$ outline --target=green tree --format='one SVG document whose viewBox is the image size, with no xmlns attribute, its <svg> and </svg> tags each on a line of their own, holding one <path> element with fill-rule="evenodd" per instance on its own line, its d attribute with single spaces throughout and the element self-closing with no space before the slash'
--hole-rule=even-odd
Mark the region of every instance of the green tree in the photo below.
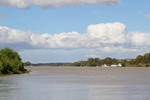
<svg viewBox="0 0 150 100">
<path fill-rule="evenodd" d="M 98 58 L 89 58 L 88 60 L 89 66 L 98 66 L 100 62 L 100 59 Z"/>
<path fill-rule="evenodd" d="M 118 60 L 114 58 L 112 60 L 113 65 L 114 64 L 118 64 Z"/>
<path fill-rule="evenodd" d="M 24 63 L 24 66 L 29 66 L 33 64 L 31 63 L 28 61 Z"/>
<path fill-rule="evenodd" d="M 74 66 L 80 66 L 82 64 L 79 62 L 75 62 L 71 65 Z"/>
<path fill-rule="evenodd" d="M 113 64 L 113 62 L 112 58 L 108 57 L 106 58 L 105 58 L 103 63 L 109 65 L 109 66 Z"/>
<path fill-rule="evenodd" d="M 127 60 L 123 59 L 125 60 L 120 60 L 120 62 L 122 66 L 122 67 L 126 67 Z"/>
<path fill-rule="evenodd" d="M 135 60 L 135 64 L 138 65 L 141 63 L 143 63 L 144 59 L 144 56 L 140 55 L 138 55 Z"/>
<path fill-rule="evenodd" d="M 131 59 L 133 60 L 129 61 L 130 66 L 131 65 L 135 65 L 135 59 Z"/>
<path fill-rule="evenodd" d="M 28 71 L 24 68 L 24 65 L 22 61 L 21 60 L 20 56 L 17 52 L 13 50 L 8 48 L 3 48 L 5 49 L 1 49 L 0 52 L 0 73 L 3 74 L 18 74 L 23 73 Z"/>
<path fill-rule="evenodd" d="M 146 63 L 150 63 L 150 53 L 146 53 L 144 56 L 144 61 L 143 61 L 146 65 Z"/>
</svg>

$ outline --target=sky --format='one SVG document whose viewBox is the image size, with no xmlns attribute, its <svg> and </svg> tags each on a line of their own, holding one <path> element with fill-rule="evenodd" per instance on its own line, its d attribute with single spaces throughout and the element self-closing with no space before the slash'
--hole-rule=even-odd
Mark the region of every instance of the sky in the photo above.
<svg viewBox="0 0 150 100">
<path fill-rule="evenodd" d="M 91 57 L 95 58 L 96 57 L 103 59 L 107 57 L 122 59 L 134 58 L 138 55 L 142 55 L 150 52 L 150 2 L 149 0 L 0 0 L 0 48 L 8 47 L 17 51 L 20 55 L 23 61 L 29 61 L 33 63 L 39 63 L 62 62 L 73 62 L 82 60 L 86 60 Z"/>
</svg>

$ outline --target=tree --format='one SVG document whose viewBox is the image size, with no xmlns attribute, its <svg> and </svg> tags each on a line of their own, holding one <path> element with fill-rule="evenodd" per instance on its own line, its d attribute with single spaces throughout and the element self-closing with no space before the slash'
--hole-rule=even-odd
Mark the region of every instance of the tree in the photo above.
<svg viewBox="0 0 150 100">
<path fill-rule="evenodd" d="M 100 59 L 98 58 L 89 58 L 88 60 L 89 66 L 98 66 L 100 62 Z"/>
<path fill-rule="evenodd" d="M 80 66 L 88 66 L 88 62 L 86 61 L 80 61 Z"/>
<path fill-rule="evenodd" d="M 144 56 L 144 63 L 150 63 L 150 53 L 146 53 Z"/>
<path fill-rule="evenodd" d="M 71 65 L 74 66 L 80 66 L 82 64 L 79 62 L 75 62 Z"/>
<path fill-rule="evenodd" d="M 118 64 L 118 60 L 114 58 L 112 60 L 113 65 L 114 64 Z"/>
<path fill-rule="evenodd" d="M 130 66 L 131 65 L 135 65 L 135 59 L 131 59 L 133 60 L 129 61 Z"/>
<path fill-rule="evenodd" d="M 113 64 L 112 59 L 113 58 L 108 57 L 106 58 L 105 58 L 103 63 L 109 65 L 109 66 Z"/>
<path fill-rule="evenodd" d="M 18 74 L 27 72 L 27 71 L 24 67 L 24 65 L 22 61 L 21 60 L 20 56 L 17 52 L 13 50 L 8 48 L 3 48 L 5 49 L 1 49 L 0 52 L 0 73 L 3 74 Z"/>
<path fill-rule="evenodd" d="M 144 56 L 140 55 L 138 55 L 135 60 L 135 64 L 138 65 L 141 63 L 143 63 L 144 59 Z"/>
<path fill-rule="evenodd" d="M 125 60 L 120 60 L 119 62 L 121 63 L 122 67 L 126 67 L 127 60 L 123 59 Z"/>
<path fill-rule="evenodd" d="M 29 66 L 33 64 L 31 63 L 28 61 L 24 63 L 24 66 Z"/>
</svg>

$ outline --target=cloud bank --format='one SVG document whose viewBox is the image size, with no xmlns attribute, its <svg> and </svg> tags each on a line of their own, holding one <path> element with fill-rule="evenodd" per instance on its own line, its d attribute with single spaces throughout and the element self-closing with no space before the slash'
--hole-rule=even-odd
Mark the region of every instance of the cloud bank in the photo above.
<svg viewBox="0 0 150 100">
<path fill-rule="evenodd" d="M 11 29 L 7 27 L 4 27 L 0 26 L 0 46 L 4 45 L 2 44 L 9 45 L 15 45 L 16 49 L 18 44 L 27 45 L 34 48 L 51 49 L 89 49 L 94 48 L 92 49 L 97 49 L 102 52 L 113 52 L 119 50 L 118 52 L 136 52 L 142 49 L 145 50 L 150 50 L 150 40 L 149 42 L 150 37 L 150 33 L 136 32 L 127 32 L 126 29 L 126 25 L 122 23 L 118 22 L 114 22 L 116 23 L 102 23 L 93 25 L 89 25 L 87 28 L 87 33 L 83 34 L 81 34 L 75 31 L 66 33 L 65 32 L 57 34 L 53 34 L 47 33 L 41 34 L 29 31 L 27 32 L 16 29 Z M 21 49 L 28 49 L 25 47 Z"/>
<path fill-rule="evenodd" d="M 67 6 L 82 5 L 91 5 L 95 4 L 104 5 L 113 5 L 118 3 L 122 1 L 120 0 L 0 0 L 0 6 L 9 6 L 19 8 L 27 8 L 31 5 L 33 5 L 45 8 L 51 8 L 62 7 Z"/>
</svg>

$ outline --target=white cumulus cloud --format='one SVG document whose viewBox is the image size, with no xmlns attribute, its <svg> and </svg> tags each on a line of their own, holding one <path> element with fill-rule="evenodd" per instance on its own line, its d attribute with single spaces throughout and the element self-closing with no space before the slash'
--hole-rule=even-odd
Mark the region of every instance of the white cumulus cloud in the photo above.
<svg viewBox="0 0 150 100">
<path fill-rule="evenodd" d="M 100 42 L 101 43 L 109 43 L 107 44 L 111 43 L 109 44 L 116 43 L 124 43 L 124 34 L 125 36 L 124 32 L 125 34 L 126 25 L 125 25 L 121 23 L 118 22 L 114 23 L 109 23 L 103 24 L 105 23 L 101 24 L 93 25 L 88 26 L 88 31 L 87 29 L 88 34 L 91 38 Z"/>
<path fill-rule="evenodd" d="M 134 32 L 130 32 L 127 34 L 128 40 L 135 46 L 139 46 L 144 47 L 147 46 L 145 47 L 150 46 L 150 40 L 149 42 L 150 38 L 150 33 Z"/>
<path fill-rule="evenodd" d="M 142 48 L 146 49 L 144 50 L 149 50 L 150 48 L 150 40 L 149 42 L 150 37 L 150 33 L 136 32 L 127 32 L 126 29 L 126 25 L 118 22 L 114 22 L 116 23 L 102 23 L 93 25 L 89 25 L 87 28 L 87 33 L 83 34 L 73 31 L 73 32 L 54 34 L 47 33 L 41 34 L 29 31 L 27 32 L 15 29 L 11 29 L 7 27 L 0 27 L 0 45 L 5 44 L 13 44 L 17 46 L 18 43 L 24 43 L 29 45 L 33 47 L 39 48 L 56 49 L 87 49 L 91 48 L 96 49 L 100 49 L 100 52 L 116 52 L 118 49 L 119 51 L 118 52 L 136 52 Z"/>
<path fill-rule="evenodd" d="M 66 6 L 81 5 L 90 5 L 94 4 L 107 5 L 113 5 L 118 3 L 122 1 L 120 0 L 0 0 L 0 5 L 3 6 L 8 6 L 20 8 L 27 8 L 31 5 L 39 6 L 45 8 L 53 8 Z"/>
<path fill-rule="evenodd" d="M 19 30 L 15 29 L 11 29 L 7 27 L 1 27 L 0 25 L 0 43 L 9 43 L 7 44 L 11 43 L 26 42 L 27 42 L 31 39 L 28 38 L 32 35 L 31 34 L 30 32 L 26 32 Z"/>
<path fill-rule="evenodd" d="M 119 54 L 119 52 L 123 53 L 130 52 L 137 52 L 139 50 L 132 48 L 125 48 L 121 46 L 116 46 L 118 47 L 112 46 L 108 46 L 100 48 L 100 51 L 103 52 L 108 53 L 112 53 L 117 51 Z"/>
</svg>

